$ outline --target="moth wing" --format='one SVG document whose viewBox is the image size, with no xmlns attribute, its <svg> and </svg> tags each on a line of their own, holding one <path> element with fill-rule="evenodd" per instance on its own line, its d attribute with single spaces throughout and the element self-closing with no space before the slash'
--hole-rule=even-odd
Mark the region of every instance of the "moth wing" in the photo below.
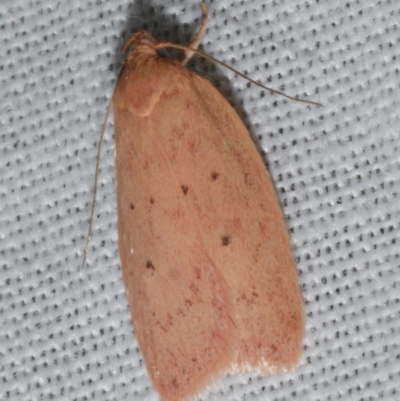
<svg viewBox="0 0 400 401">
<path fill-rule="evenodd" d="M 117 87 L 114 99 L 114 110 L 116 130 L 116 162 L 119 244 L 123 275 L 136 334 L 152 381 L 164 401 L 178 401 L 195 394 L 216 375 L 227 370 L 231 364 L 237 349 L 236 332 L 232 318 L 232 299 L 228 286 L 206 251 L 199 231 L 188 207 L 185 191 L 176 175 L 176 168 L 165 152 L 159 140 L 160 133 L 165 131 L 170 134 L 170 127 L 176 116 L 157 116 L 158 104 L 167 96 L 176 91 L 174 71 L 171 75 L 150 58 L 148 63 L 131 71 L 132 76 L 122 82 L 133 83 L 123 91 L 134 91 L 139 95 L 143 92 L 152 99 L 153 107 L 143 114 L 143 108 L 139 107 L 140 113 L 130 103 L 125 104 Z M 140 78 L 140 68 L 144 68 L 155 77 L 161 77 L 156 86 L 159 95 L 155 95 Z M 183 92 L 179 94 L 183 103 L 189 100 L 190 94 Z M 145 97 L 144 104 L 150 104 Z"/>
<path fill-rule="evenodd" d="M 240 340 L 236 362 L 231 367 L 241 369 L 255 368 L 264 373 L 289 369 L 297 365 L 301 351 L 303 328 L 303 311 L 296 270 L 284 218 L 269 174 L 248 132 L 232 107 L 209 82 L 194 74 L 187 73 L 184 79 L 180 79 L 179 88 L 185 87 L 188 92 L 183 101 L 179 93 L 172 92 L 168 97 L 162 97 L 153 110 L 158 120 L 169 120 L 173 115 L 173 121 L 159 135 L 159 141 L 181 185 L 186 188 L 186 196 L 193 219 L 197 219 L 196 227 L 199 231 L 207 253 L 226 281 L 232 294 L 234 306 L 234 319 Z"/>
</svg>

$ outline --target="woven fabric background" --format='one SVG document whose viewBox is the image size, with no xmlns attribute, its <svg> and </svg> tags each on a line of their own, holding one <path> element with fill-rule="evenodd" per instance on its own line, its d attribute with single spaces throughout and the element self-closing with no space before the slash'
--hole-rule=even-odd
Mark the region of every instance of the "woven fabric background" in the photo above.
<svg viewBox="0 0 400 401">
<path fill-rule="evenodd" d="M 400 2 L 393 0 L 317 0 L 208 0 L 210 19 L 201 49 L 263 83 L 287 93 L 324 103 L 323 109 L 292 102 L 254 86 L 221 67 L 195 57 L 188 67 L 212 81 L 237 110 L 262 152 L 273 176 L 290 231 L 306 312 L 304 350 L 300 366 L 296 371 L 266 378 L 253 374 L 227 376 L 217 381 L 201 395 L 201 400 L 255 400 L 281 401 L 358 400 L 400 400 L 400 201 L 400 92 Z M 117 244 L 113 120 L 109 121 L 102 155 L 97 208 L 86 268 L 81 267 L 92 199 L 97 145 L 104 115 L 121 65 L 120 47 L 131 32 L 145 27 L 158 39 L 187 44 L 199 25 L 200 2 L 191 0 L 155 1 L 112 0 L 81 1 L 3 0 L 0 9 L 0 212 L 0 400 L 158 400 L 146 373 L 133 331 L 121 275 Z"/>
</svg>

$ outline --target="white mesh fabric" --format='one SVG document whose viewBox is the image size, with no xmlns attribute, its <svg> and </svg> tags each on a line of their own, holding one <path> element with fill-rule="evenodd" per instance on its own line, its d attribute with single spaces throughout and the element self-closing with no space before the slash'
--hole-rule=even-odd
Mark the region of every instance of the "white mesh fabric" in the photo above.
<svg viewBox="0 0 400 401">
<path fill-rule="evenodd" d="M 196 57 L 188 66 L 212 81 L 235 107 L 263 152 L 276 185 L 291 235 L 306 312 L 304 351 L 300 366 L 295 372 L 264 378 L 256 374 L 228 376 L 218 381 L 200 397 L 204 400 L 347 400 L 400 400 L 400 285 L 399 230 L 400 154 L 399 150 L 400 4 L 395 1 L 221 0 L 208 2 L 210 19 L 201 49 L 271 87 L 325 104 L 320 109 L 289 101 L 253 86 L 222 68 Z M 86 269 L 80 269 L 91 204 L 97 144 L 103 118 L 121 65 L 120 47 L 131 31 L 146 27 L 157 39 L 187 43 L 196 31 L 200 15 L 199 1 L 85 1 L 3 0 L 0 9 L 0 83 L 2 95 L 0 113 L 0 400 L 156 400 L 134 337 L 120 270 L 117 242 L 112 119 L 108 125 L 102 156 L 95 222 Z"/>
</svg>

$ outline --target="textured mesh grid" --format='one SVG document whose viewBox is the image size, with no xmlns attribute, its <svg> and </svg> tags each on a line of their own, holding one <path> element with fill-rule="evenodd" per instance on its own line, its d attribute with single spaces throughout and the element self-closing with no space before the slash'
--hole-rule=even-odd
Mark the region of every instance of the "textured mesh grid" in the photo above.
<svg viewBox="0 0 400 401">
<path fill-rule="evenodd" d="M 202 400 L 400 400 L 400 302 L 399 213 L 400 170 L 399 133 L 400 3 L 392 0 L 376 1 L 303 0 L 251 1 L 209 1 L 210 21 L 201 49 L 267 85 L 323 103 L 325 108 L 309 107 L 266 93 L 205 60 L 194 59 L 188 66 L 212 81 L 234 106 L 262 150 L 276 184 L 290 230 L 306 312 L 306 332 L 301 366 L 291 373 L 263 378 L 256 375 L 233 375 L 220 380 L 203 394 Z M 85 1 L 3 0 L 0 9 L 0 85 L 2 95 L 0 113 L 0 400 L 155 400 L 159 398 L 150 385 L 134 336 L 120 271 L 117 241 L 113 162 L 113 128 L 110 120 L 101 163 L 100 187 L 93 235 L 86 269 L 80 268 L 90 212 L 97 140 L 121 61 L 120 47 L 131 31 L 146 27 L 158 39 L 187 43 L 195 32 L 200 15 L 199 1 Z"/>
</svg>

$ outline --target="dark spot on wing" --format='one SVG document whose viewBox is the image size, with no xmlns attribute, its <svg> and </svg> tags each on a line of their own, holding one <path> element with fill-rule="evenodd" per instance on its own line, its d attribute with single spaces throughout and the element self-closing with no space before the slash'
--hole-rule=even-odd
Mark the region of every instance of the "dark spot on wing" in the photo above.
<svg viewBox="0 0 400 401">
<path fill-rule="evenodd" d="M 225 235 L 221 236 L 221 241 L 223 246 L 228 246 L 231 242 L 231 237 L 228 235 Z"/>
<path fill-rule="evenodd" d="M 214 171 L 211 173 L 211 177 L 214 182 L 219 176 L 219 173 L 218 173 Z"/>
</svg>

